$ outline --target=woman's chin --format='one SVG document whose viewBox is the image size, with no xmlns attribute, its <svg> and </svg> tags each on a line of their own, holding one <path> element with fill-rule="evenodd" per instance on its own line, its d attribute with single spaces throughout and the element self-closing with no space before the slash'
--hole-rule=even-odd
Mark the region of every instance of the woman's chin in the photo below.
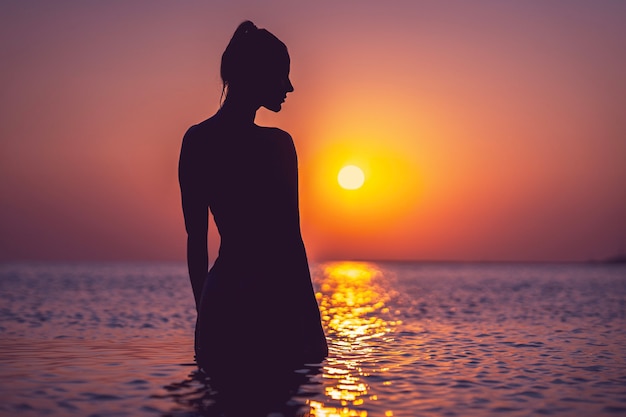
<svg viewBox="0 0 626 417">
<path fill-rule="evenodd" d="M 282 108 L 282 102 L 280 103 L 276 103 L 266 104 L 262 106 L 265 107 L 265 108 L 273 112 L 279 112 Z"/>
</svg>

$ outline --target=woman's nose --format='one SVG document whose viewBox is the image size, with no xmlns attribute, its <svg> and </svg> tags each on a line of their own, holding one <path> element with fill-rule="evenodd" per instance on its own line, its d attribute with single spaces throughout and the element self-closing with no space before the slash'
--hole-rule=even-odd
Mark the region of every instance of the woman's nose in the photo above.
<svg viewBox="0 0 626 417">
<path fill-rule="evenodd" d="M 287 92 L 293 92 L 294 90 L 294 88 L 290 80 L 288 79 L 287 78 L 286 86 Z"/>
</svg>

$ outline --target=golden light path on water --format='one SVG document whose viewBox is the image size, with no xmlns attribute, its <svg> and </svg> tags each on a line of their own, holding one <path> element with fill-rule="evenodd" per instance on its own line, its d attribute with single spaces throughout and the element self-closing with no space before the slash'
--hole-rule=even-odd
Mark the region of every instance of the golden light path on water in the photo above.
<svg viewBox="0 0 626 417">
<path fill-rule="evenodd" d="M 323 369 L 324 394 L 329 400 L 325 403 L 313 400 L 307 400 L 310 410 L 309 415 L 321 417 L 368 416 L 367 404 L 378 400 L 377 395 L 371 392 L 365 378 L 373 373 L 386 371 L 386 368 L 377 368 L 377 356 L 392 337 L 394 326 L 399 325 L 400 321 L 389 320 L 390 313 L 386 304 L 394 295 L 393 291 L 381 284 L 384 278 L 382 273 L 374 264 L 362 262 L 340 262 L 324 265 L 316 278 L 316 282 L 321 290 L 317 295 L 323 322 L 330 345 L 330 354 Z M 393 410 L 385 410 L 385 416 L 393 416 Z"/>
</svg>

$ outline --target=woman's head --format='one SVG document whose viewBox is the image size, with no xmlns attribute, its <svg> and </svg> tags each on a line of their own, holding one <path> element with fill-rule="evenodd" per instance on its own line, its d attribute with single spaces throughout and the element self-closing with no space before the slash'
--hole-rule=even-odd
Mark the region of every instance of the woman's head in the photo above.
<svg viewBox="0 0 626 417">
<path fill-rule="evenodd" d="M 257 101 L 258 106 L 263 106 L 273 111 L 279 111 L 287 93 L 294 90 L 289 79 L 290 59 L 285 44 L 267 30 L 257 28 L 251 21 L 245 21 L 239 25 L 222 56 L 221 67 L 221 76 L 227 96 L 235 94 Z"/>
</svg>

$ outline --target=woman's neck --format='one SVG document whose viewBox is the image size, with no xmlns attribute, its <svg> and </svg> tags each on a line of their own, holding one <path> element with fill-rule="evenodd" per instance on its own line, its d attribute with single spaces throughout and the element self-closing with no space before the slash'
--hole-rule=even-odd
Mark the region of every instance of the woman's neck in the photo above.
<svg viewBox="0 0 626 417">
<path fill-rule="evenodd" d="M 248 100 L 241 98 L 234 97 L 230 93 L 217 113 L 218 116 L 230 123 L 234 123 L 243 126 L 253 126 L 257 109 L 258 111 L 259 106 L 253 104 Z"/>
</svg>

